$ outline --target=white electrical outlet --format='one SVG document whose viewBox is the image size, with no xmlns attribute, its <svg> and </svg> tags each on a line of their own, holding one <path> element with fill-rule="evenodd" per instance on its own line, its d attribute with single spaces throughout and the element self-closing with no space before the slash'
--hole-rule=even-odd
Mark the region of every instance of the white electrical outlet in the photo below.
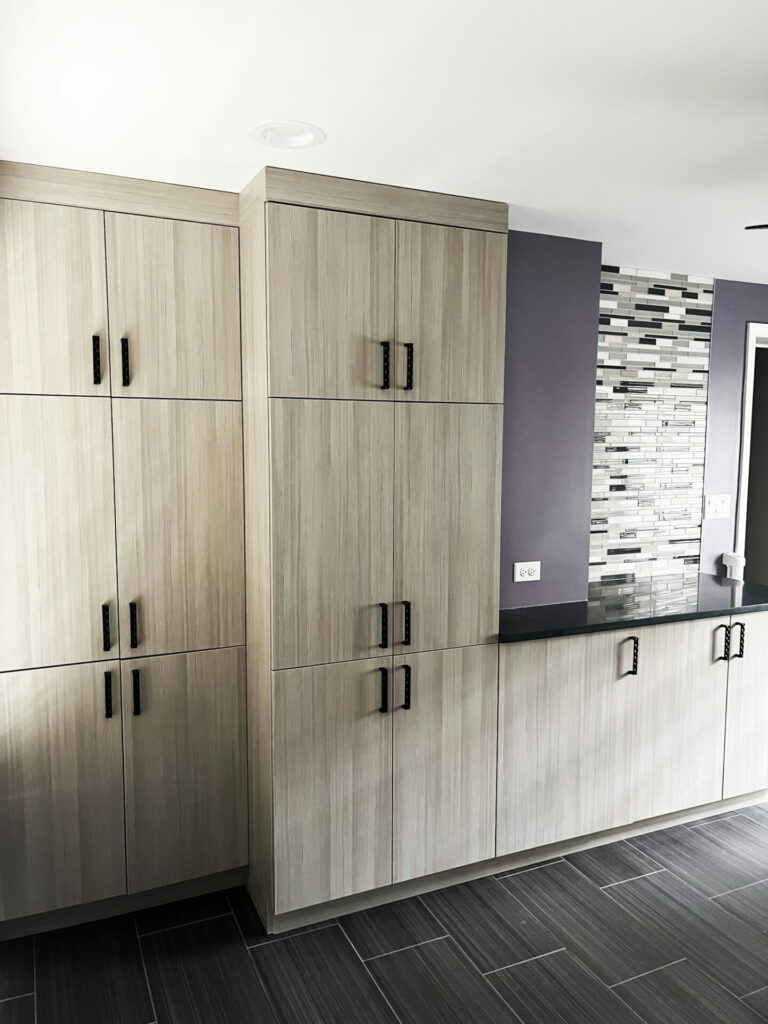
<svg viewBox="0 0 768 1024">
<path fill-rule="evenodd" d="M 528 561 L 526 562 L 515 562 L 513 568 L 513 582 L 526 582 L 540 580 L 541 576 L 541 561 Z"/>
<path fill-rule="evenodd" d="M 730 518 L 731 512 L 731 494 L 720 494 L 718 495 L 706 495 L 705 499 L 704 518 L 708 520 L 725 519 Z"/>
</svg>

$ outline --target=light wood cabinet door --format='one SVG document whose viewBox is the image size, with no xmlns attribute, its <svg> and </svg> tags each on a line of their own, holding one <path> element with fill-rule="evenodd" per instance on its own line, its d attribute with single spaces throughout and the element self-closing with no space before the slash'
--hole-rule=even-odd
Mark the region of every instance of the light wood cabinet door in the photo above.
<svg viewBox="0 0 768 1024">
<path fill-rule="evenodd" d="M 389 606 L 392 598 L 393 478 L 393 404 L 274 399 L 270 401 L 272 544 L 272 668 L 283 668 L 360 659 L 381 654 L 382 622 L 381 602 Z M 388 620 L 388 647 L 393 627 Z"/>
<path fill-rule="evenodd" d="M 0 674 L 0 919 L 9 919 L 115 896 L 125 892 L 124 811 L 119 661 Z M 111 687 L 111 717 L 107 717 L 109 711 L 106 673 Z"/>
<path fill-rule="evenodd" d="M 395 883 L 494 857 L 495 846 L 498 644 L 395 657 L 393 688 L 393 879 Z"/>
<path fill-rule="evenodd" d="M 432 404 L 396 405 L 395 456 L 395 576 L 394 651 L 428 650 L 495 641 L 498 633 L 502 408 L 497 406 Z M 410 645 L 405 619 L 407 607 L 403 602 L 410 604 Z"/>
<path fill-rule="evenodd" d="M 234 228 L 149 217 L 107 213 L 106 218 L 107 261 L 113 394 L 121 396 L 226 399 L 241 398 L 238 229 Z M 127 385 L 123 375 L 123 338 L 127 349 Z"/>
<path fill-rule="evenodd" d="M 397 400 L 493 403 L 503 403 L 506 295 L 507 234 L 408 222 L 397 222 L 397 265 L 396 350 Z M 413 371 L 408 379 L 408 345 L 412 346 Z"/>
<path fill-rule="evenodd" d="M 241 404 L 231 402 L 155 400 L 115 400 L 113 405 L 117 531 L 121 610 L 121 654 L 126 657 L 232 646 L 244 643 L 243 482 Z M 135 647 L 131 647 L 131 604 L 135 605 Z"/>
<path fill-rule="evenodd" d="M 387 219 L 270 203 L 267 207 L 269 358 L 269 392 L 271 396 L 385 400 L 394 398 L 394 320 L 395 222 Z M 390 387 L 383 390 L 385 350 L 381 343 L 389 343 Z"/>
<path fill-rule="evenodd" d="M 382 688 L 385 682 L 391 694 L 391 657 L 272 673 L 275 909 L 278 914 L 375 888 L 392 882 L 392 716 L 380 710 L 390 703 Z"/>
<path fill-rule="evenodd" d="M 0 199 L 0 388 L 0 392 L 40 394 L 108 395 L 110 390 L 103 215 L 101 211 Z"/>
<path fill-rule="evenodd" d="M 624 825 L 631 821 L 631 814 L 638 678 L 631 674 L 633 646 L 630 635 L 622 630 L 500 645 L 498 800 L 497 856 L 500 856 Z"/>
<path fill-rule="evenodd" d="M 768 672 L 768 612 L 758 612 L 733 618 L 728 669 L 728 693 L 725 742 L 724 799 L 768 788 Z"/>
<path fill-rule="evenodd" d="M 633 788 L 633 820 L 641 820 L 722 799 L 728 663 L 721 659 L 728 619 L 702 619 L 639 629 L 638 728 Z"/>
<path fill-rule="evenodd" d="M 122 661 L 128 885 L 128 891 L 135 892 L 237 867 L 247 862 L 247 835 L 245 715 L 245 651 L 244 647 Z"/>
<path fill-rule="evenodd" d="M 0 533 L 0 671 L 107 659 L 117 655 L 117 594 L 110 410 L 109 399 L 13 395 L 0 397 L 0 493 L 4 505 Z M 105 642 L 102 605 L 108 608 L 110 640 Z"/>
</svg>

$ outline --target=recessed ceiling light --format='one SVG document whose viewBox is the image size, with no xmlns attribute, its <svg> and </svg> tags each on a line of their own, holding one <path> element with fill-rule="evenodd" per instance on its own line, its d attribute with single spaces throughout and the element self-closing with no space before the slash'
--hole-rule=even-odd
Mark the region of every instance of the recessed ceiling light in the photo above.
<svg viewBox="0 0 768 1024">
<path fill-rule="evenodd" d="M 318 145 L 325 141 L 326 133 L 320 128 L 314 125 L 298 121 L 286 120 L 260 122 L 250 129 L 249 135 L 261 143 L 282 148 L 304 148 Z"/>
</svg>

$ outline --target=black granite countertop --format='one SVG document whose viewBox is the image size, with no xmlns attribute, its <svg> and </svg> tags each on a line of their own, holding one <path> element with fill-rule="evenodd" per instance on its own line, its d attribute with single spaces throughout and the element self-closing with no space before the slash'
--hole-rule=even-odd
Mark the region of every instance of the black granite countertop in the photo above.
<svg viewBox="0 0 768 1024">
<path fill-rule="evenodd" d="M 500 611 L 499 642 L 504 643 L 650 625 L 691 619 L 768 610 L 768 586 L 736 581 L 705 574 L 686 574 L 622 584 L 590 584 L 587 601 L 504 610 Z"/>
</svg>

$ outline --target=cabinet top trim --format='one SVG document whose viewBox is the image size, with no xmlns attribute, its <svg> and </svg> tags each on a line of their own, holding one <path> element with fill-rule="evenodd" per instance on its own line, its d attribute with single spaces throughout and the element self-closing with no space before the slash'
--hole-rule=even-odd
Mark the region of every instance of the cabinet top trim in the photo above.
<svg viewBox="0 0 768 1024">
<path fill-rule="evenodd" d="M 248 217 L 257 202 L 278 202 L 385 217 L 506 233 L 508 229 L 508 207 L 507 203 L 444 194 L 267 166 L 240 194 L 240 218 Z"/>
</svg>

